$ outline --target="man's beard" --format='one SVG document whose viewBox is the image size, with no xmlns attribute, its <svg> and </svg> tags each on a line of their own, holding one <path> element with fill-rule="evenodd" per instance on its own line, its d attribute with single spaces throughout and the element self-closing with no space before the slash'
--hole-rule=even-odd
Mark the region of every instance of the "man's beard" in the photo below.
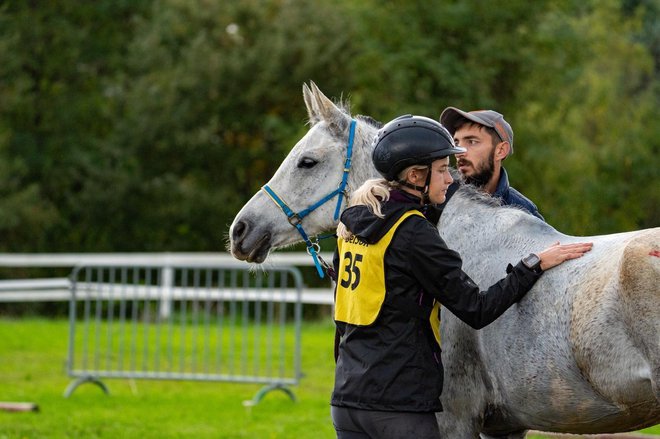
<svg viewBox="0 0 660 439">
<path fill-rule="evenodd" d="M 494 148 L 489 156 L 487 161 L 483 167 L 479 168 L 475 168 L 475 174 L 471 176 L 464 175 L 464 181 L 477 187 L 482 188 L 491 180 L 494 174 L 494 162 L 495 148 Z"/>
</svg>

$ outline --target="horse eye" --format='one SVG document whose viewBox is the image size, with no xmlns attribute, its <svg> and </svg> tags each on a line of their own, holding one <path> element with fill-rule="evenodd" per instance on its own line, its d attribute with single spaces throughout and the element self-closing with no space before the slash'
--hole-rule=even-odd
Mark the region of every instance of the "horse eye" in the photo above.
<svg viewBox="0 0 660 439">
<path fill-rule="evenodd" d="M 300 168 L 309 169 L 313 167 L 318 163 L 316 160 L 307 157 L 304 157 L 298 162 L 297 167 Z"/>
</svg>

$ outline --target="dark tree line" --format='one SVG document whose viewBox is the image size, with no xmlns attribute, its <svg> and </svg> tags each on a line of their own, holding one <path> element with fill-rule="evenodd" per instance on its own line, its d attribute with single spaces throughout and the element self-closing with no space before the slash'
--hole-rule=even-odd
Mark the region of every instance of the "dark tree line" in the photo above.
<svg viewBox="0 0 660 439">
<path fill-rule="evenodd" d="M 656 226 L 660 223 L 659 144 L 658 110 L 660 58 L 657 2 L 638 0 L 491 1 L 468 0 L 439 2 L 282 0 L 246 1 L 173 0 L 76 2 L 69 0 L 30 2 L 9 0 L 0 4 L 0 252 L 113 251 L 222 251 L 229 222 L 241 206 L 272 174 L 293 144 L 307 130 L 301 84 L 313 79 L 329 97 L 349 99 L 353 111 L 384 121 L 403 112 L 436 116 L 449 104 L 467 109 L 494 108 L 505 114 L 515 129 L 516 153 L 505 163 L 515 185 L 536 202 L 546 219 L 558 229 L 571 234 L 599 234 Z"/>
</svg>

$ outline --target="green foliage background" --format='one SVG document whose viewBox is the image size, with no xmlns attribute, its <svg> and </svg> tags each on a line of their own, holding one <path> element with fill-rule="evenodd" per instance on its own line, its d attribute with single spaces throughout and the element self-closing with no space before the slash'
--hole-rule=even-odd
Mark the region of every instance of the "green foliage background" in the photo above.
<svg viewBox="0 0 660 439">
<path fill-rule="evenodd" d="M 513 184 L 536 202 L 546 219 L 559 230 L 573 235 L 595 235 L 660 225 L 659 152 L 660 5 L 655 0 L 493 0 L 400 1 L 242 0 L 100 0 L 92 2 L 57 0 L 46 2 L 5 0 L 0 9 L 0 252 L 115 251 L 223 251 L 228 226 L 236 212 L 271 175 L 297 139 L 306 131 L 301 84 L 313 79 L 329 97 L 350 99 L 353 111 L 384 121 L 406 112 L 436 117 L 449 104 L 465 109 L 492 108 L 504 113 L 514 127 L 516 153 L 506 162 Z"/>
</svg>

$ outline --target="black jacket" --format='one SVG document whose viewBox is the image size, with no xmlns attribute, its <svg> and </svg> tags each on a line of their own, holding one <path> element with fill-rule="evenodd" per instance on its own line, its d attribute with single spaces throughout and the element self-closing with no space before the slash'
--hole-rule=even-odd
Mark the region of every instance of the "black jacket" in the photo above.
<svg viewBox="0 0 660 439">
<path fill-rule="evenodd" d="M 331 405 L 372 410 L 421 412 L 436 412 L 442 410 L 439 397 L 442 390 L 443 374 L 439 347 L 433 337 L 428 319 L 412 317 L 410 312 L 403 311 L 402 303 L 414 303 L 430 309 L 433 297 L 463 321 L 476 329 L 482 328 L 492 322 L 529 291 L 540 275 L 533 272 L 520 263 L 510 269 L 509 274 L 486 291 L 480 291 L 478 287 L 461 268 L 462 262 L 458 253 L 448 248 L 435 227 L 439 213 L 428 207 L 427 219 L 419 216 L 408 217 L 398 228 L 385 255 L 385 281 L 387 292 L 386 299 L 375 322 L 369 326 L 357 326 L 336 321 L 338 340 L 335 383 Z M 384 218 L 378 218 L 364 206 L 353 206 L 343 212 L 341 220 L 358 238 L 371 243 L 378 242 L 405 211 L 420 208 L 418 201 L 404 193 L 393 190 L 391 199 L 383 205 Z M 338 254 L 334 254 L 334 268 L 340 278 Z"/>
</svg>

